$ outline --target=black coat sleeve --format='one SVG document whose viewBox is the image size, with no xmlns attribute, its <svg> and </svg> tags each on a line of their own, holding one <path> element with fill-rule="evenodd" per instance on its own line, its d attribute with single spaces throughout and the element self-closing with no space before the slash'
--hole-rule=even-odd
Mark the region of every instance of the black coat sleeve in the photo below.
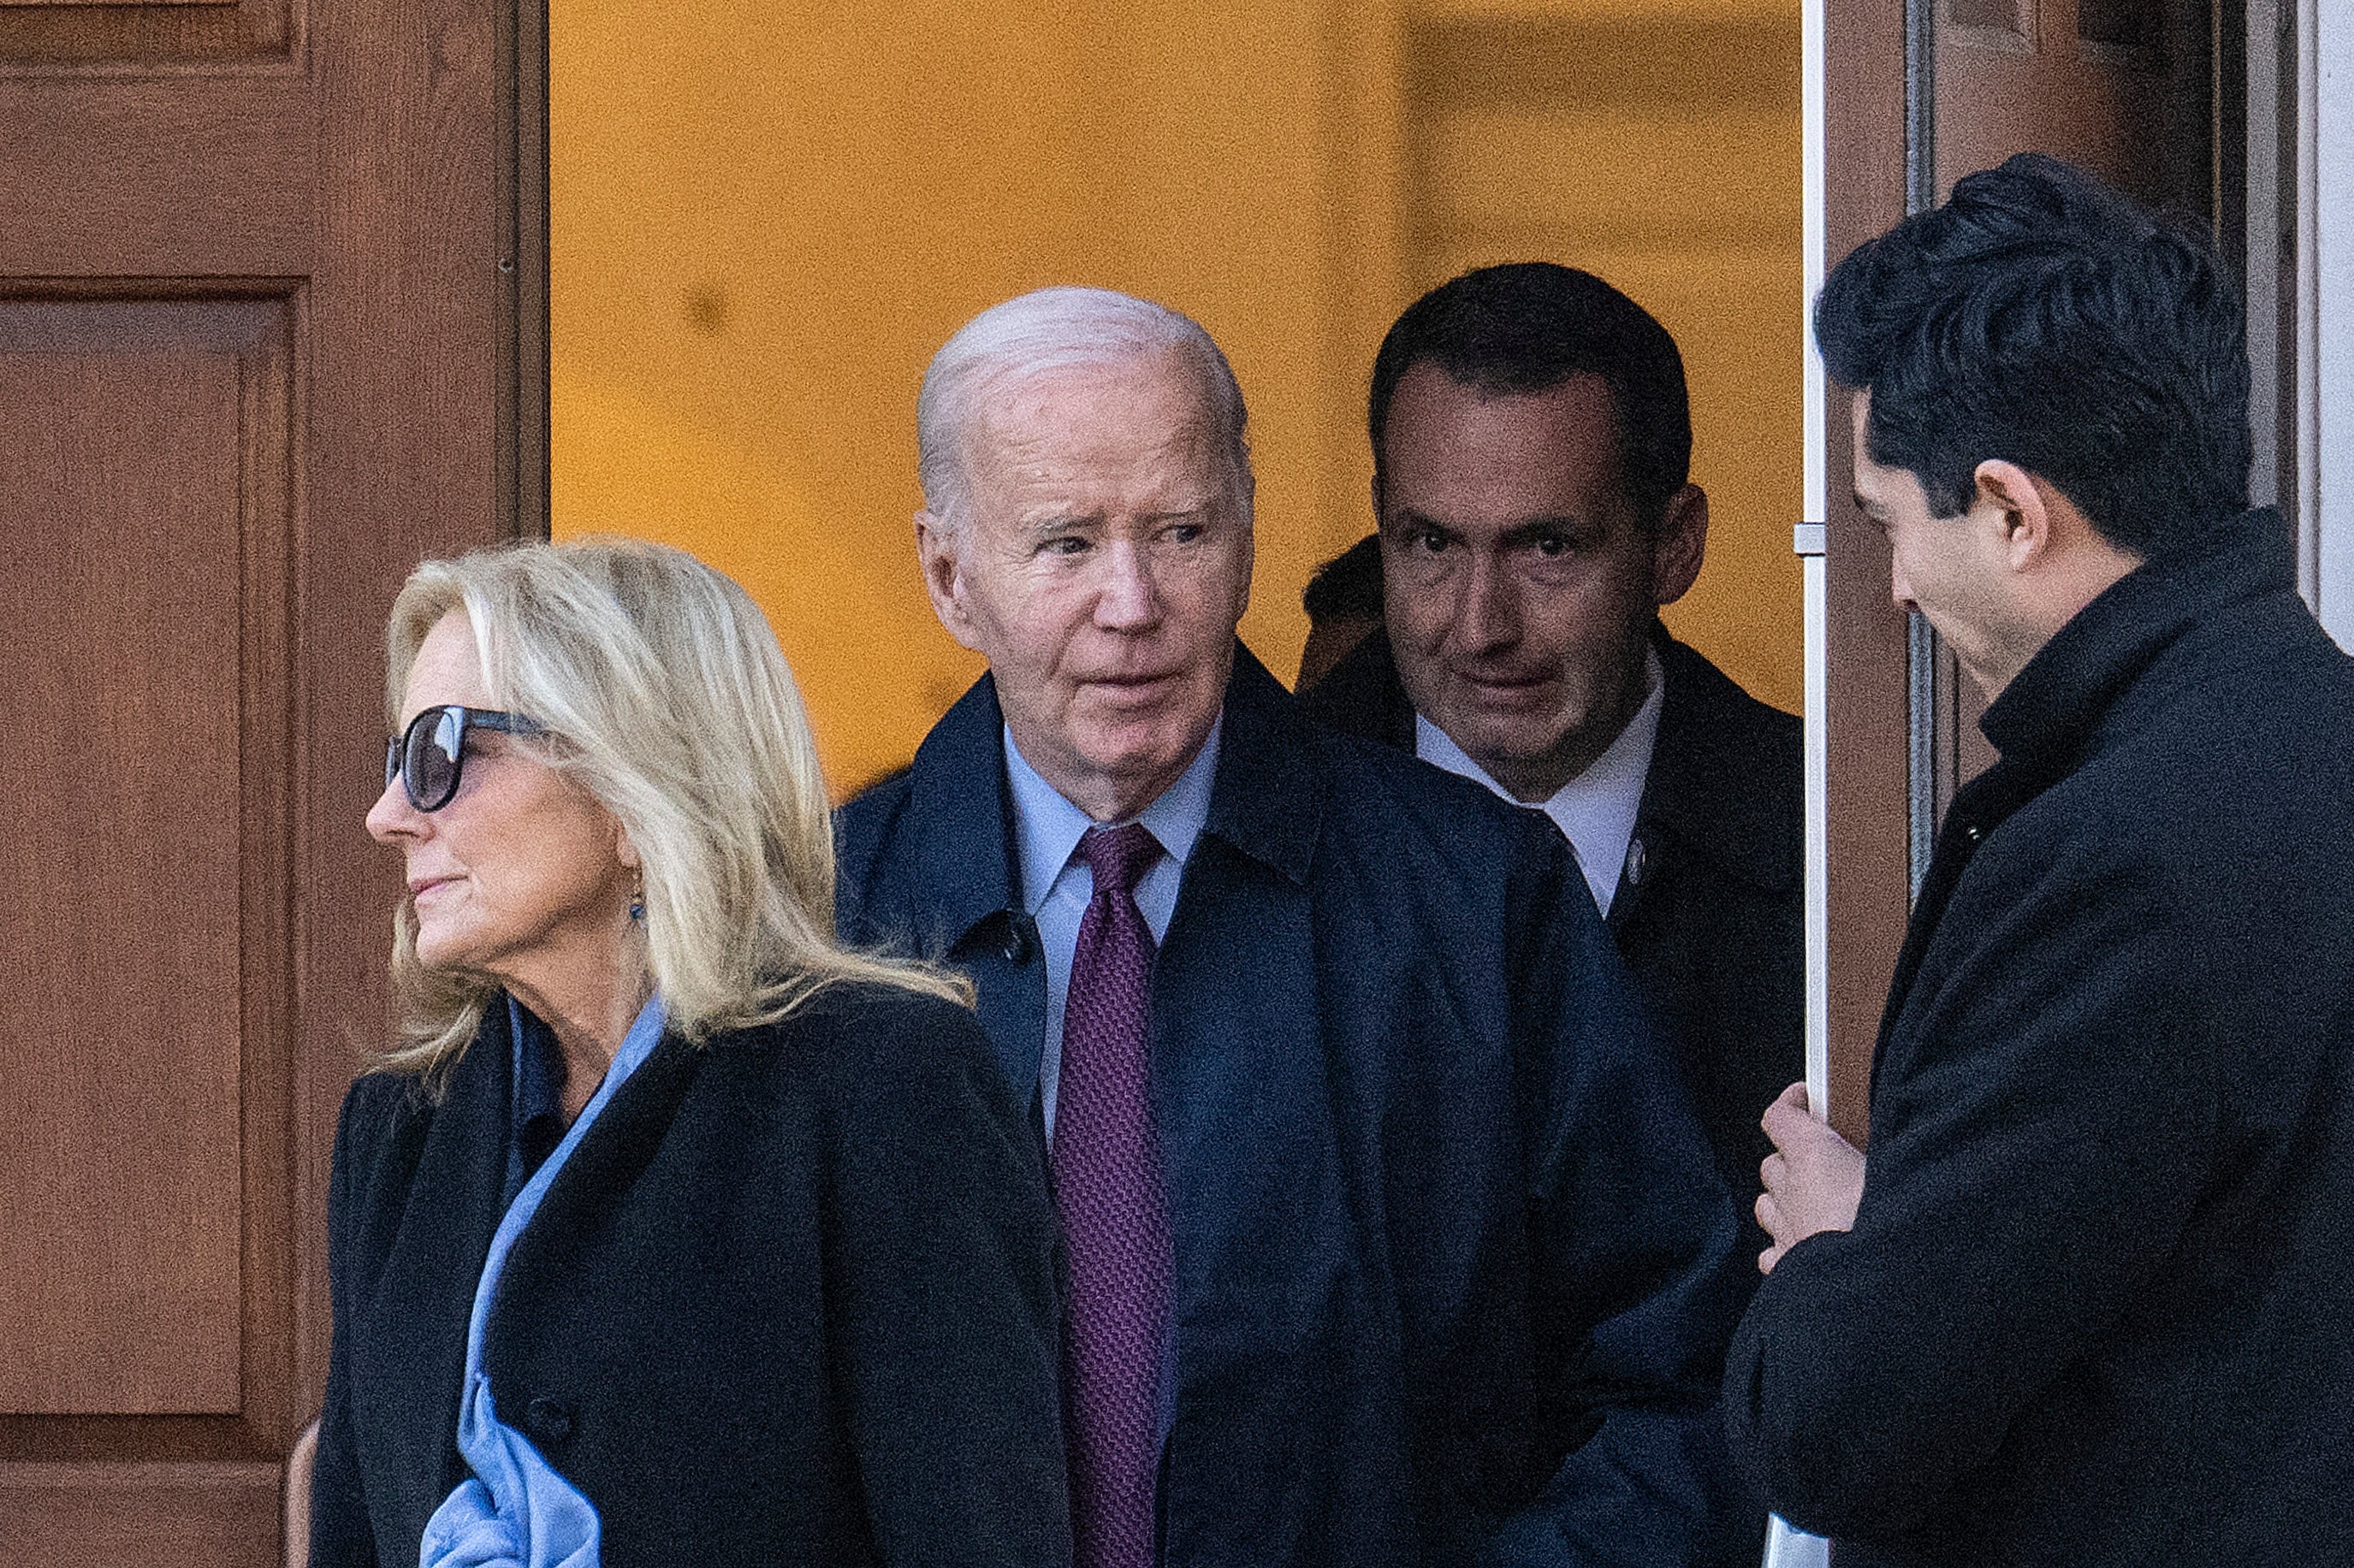
<svg viewBox="0 0 2354 1568">
<path fill-rule="evenodd" d="M 2218 1100 L 2202 1039 L 2197 955 L 2221 938 L 2183 929 L 2202 901 L 2169 893 L 2147 868 L 2030 842 L 2001 856 L 1990 843 L 1947 909 L 1893 1036 L 1875 1087 L 1865 1188 L 1852 1232 L 1814 1235 L 1790 1250 L 1759 1288 L 1731 1351 L 1724 1399 L 1734 1449 L 1785 1518 L 1815 1532 L 1861 1538 L 1917 1524 L 1970 1472 L 1991 1459 L 2019 1414 L 2113 1325 L 2175 1250 L 2209 1160 Z"/>
<path fill-rule="evenodd" d="M 1536 1321 L 1549 1329 L 1539 1355 L 1564 1370 L 1553 1395 L 1566 1430 L 1589 1430 L 1530 1507 L 1505 1523 L 1482 1557 L 1488 1566 L 1755 1563 L 1758 1518 L 1725 1456 L 1713 1399 L 1725 1344 L 1738 1313 L 1732 1206 L 1674 1063 L 1655 1042 L 1607 935 L 1557 832 L 1519 862 L 1536 870 L 1515 884 L 1512 906 L 1522 917 L 1511 975 L 1527 1113 Z"/>
<path fill-rule="evenodd" d="M 835 1347 L 869 1520 L 885 1562 L 897 1568 L 934 1564 L 1055 1568 L 1071 1560 L 1059 1388 L 1059 1300 L 1054 1260 L 1055 1228 L 1036 1140 L 997 1068 L 985 1033 L 967 1010 L 914 996 L 883 1000 L 845 1022 L 834 1058 L 836 1121 L 825 1235 L 829 1337 Z"/>
<path fill-rule="evenodd" d="M 311 1491 L 310 1568 L 375 1568 L 377 1559 L 354 1443 L 351 1402 L 348 1324 L 356 1286 L 352 1233 L 356 1224 L 351 1188 L 357 1159 L 355 1124 L 370 1124 L 382 1111 L 381 1084 L 364 1077 L 348 1091 L 341 1111 L 333 1160 L 327 1218 L 333 1341 Z"/>
</svg>

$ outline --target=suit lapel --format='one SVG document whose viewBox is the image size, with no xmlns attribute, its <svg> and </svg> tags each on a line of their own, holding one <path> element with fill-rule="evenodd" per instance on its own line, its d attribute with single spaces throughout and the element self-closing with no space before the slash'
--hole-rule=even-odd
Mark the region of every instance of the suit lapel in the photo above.
<svg viewBox="0 0 2354 1568">
<path fill-rule="evenodd" d="M 1659 628 L 1654 635 L 1667 685 L 1652 758 L 1645 779 L 1636 828 L 1606 922 L 1615 936 L 1624 931 L 1649 894 L 1693 858 L 1709 862 L 1720 874 L 1767 892 L 1786 891 L 1795 884 L 1800 868 L 1793 853 L 1797 841 L 1782 813 L 1790 803 L 1782 793 L 1725 766 L 1726 735 L 1740 716 L 1732 710 L 1740 694 L 1722 673 Z"/>
<path fill-rule="evenodd" d="M 1034 926 L 1021 908 L 1012 799 L 1005 774 L 1002 718 L 991 677 L 983 676 L 934 728 L 917 753 L 911 770 L 909 874 L 918 953 L 959 964 L 976 984 L 978 1012 L 1009 1082 L 1025 1101 L 1036 1093 L 1045 1015 L 1045 969 Z"/>
<path fill-rule="evenodd" d="M 1318 1140 L 1331 1129 L 1320 1019 L 1312 898 L 1308 881 L 1323 808 L 1312 759 L 1303 754 L 1303 724 L 1289 698 L 1249 653 L 1238 648 L 1207 826 L 1189 862 L 1168 933 L 1155 961 L 1152 1004 L 1154 1086 L 1178 1243 L 1175 1298 L 1182 1319 L 1186 1302 L 1214 1303 L 1232 1297 L 1231 1278 L 1263 1277 L 1274 1260 L 1291 1254 L 1303 1219 L 1341 1202 L 1331 1151 Z"/>
<path fill-rule="evenodd" d="M 407 1205 L 372 1298 L 363 1306 L 355 1338 L 354 1414 L 366 1486 L 403 1541 L 417 1540 L 434 1509 L 464 1474 L 455 1446 L 472 1298 L 497 1224 L 511 1129 L 510 1090 L 511 1043 L 503 1000 L 487 1011 L 483 1026 L 454 1068 L 431 1119 L 408 1192 Z"/>
<path fill-rule="evenodd" d="M 1237 642 L 1225 706 L 1225 727 L 1205 830 L 1297 884 L 1305 883 L 1320 828 L 1324 800 L 1312 783 L 1316 773 L 1307 751 L 1311 726 L 1293 699 L 1246 648 Z"/>
<path fill-rule="evenodd" d="M 528 1304 L 535 1298 L 577 1281 L 588 1230 L 610 1218 L 654 1159 L 706 1055 L 706 1050 L 674 1033 L 667 1034 L 612 1097 L 553 1180 L 535 1214 L 515 1243 L 502 1271 L 486 1340 L 485 1366 L 492 1371 L 494 1393 L 511 1330 L 544 1320 Z"/>
<path fill-rule="evenodd" d="M 1316 1372 L 1341 1351 L 1335 1338 L 1360 1327 L 1345 1312 L 1352 1212 L 1331 1098 L 1334 1091 L 1322 1029 L 1314 898 L 1309 877 L 1322 825 L 1321 775 L 1293 701 L 1247 652 L 1237 649 L 1208 822 L 1187 863 L 1176 908 L 1154 964 L 1151 1075 L 1174 1242 L 1172 1300 L 1177 1383 L 1169 1464 L 1198 1478 L 1290 1449 L 1290 1424 L 1331 1394 Z M 1214 1509 L 1173 1508 L 1168 1521 L 1170 1559 L 1241 1538 L 1271 1559 L 1299 1552 L 1314 1520 L 1312 1464 L 1262 1475 L 1262 1485 L 1224 1496 Z"/>
</svg>

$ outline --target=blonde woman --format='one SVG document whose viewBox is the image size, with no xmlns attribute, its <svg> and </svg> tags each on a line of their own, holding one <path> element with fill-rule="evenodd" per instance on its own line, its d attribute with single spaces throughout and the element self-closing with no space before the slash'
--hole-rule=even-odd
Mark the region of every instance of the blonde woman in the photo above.
<svg viewBox="0 0 2354 1568">
<path fill-rule="evenodd" d="M 1069 1559 L 1059 1415 L 1052 1220 L 1036 1144 L 955 979 L 851 954 L 834 943 L 828 807 L 797 692 L 766 622 L 737 585 L 676 550 L 602 541 L 497 550 L 421 566 L 396 601 L 387 639 L 393 737 L 369 831 L 406 859 L 392 961 L 403 1036 L 345 1103 L 329 1212 L 334 1339 L 313 1507 L 313 1563 L 593 1568 L 598 1564 L 1058 1564 Z"/>
</svg>

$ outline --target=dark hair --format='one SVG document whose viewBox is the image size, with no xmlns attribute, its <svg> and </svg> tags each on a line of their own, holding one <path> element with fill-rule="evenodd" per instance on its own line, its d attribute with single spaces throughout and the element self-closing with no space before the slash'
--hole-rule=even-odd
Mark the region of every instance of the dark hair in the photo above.
<svg viewBox="0 0 2354 1568">
<path fill-rule="evenodd" d="M 1960 181 L 1943 207 L 1914 216 L 1852 252 L 1832 272 L 1815 307 L 1815 334 L 1830 376 L 1871 395 L 1865 441 L 1873 462 L 1911 471 L 1940 517 L 1967 510 L 1980 461 L 2010 461 L 2061 490 L 2113 546 L 2149 557 L 2246 508 L 2252 447 L 2248 413 L 2250 378 L 2242 306 L 2201 225 L 2144 210 L 2082 170 L 2042 154 L 2026 154 Z"/>
<path fill-rule="evenodd" d="M 1681 356 L 1671 336 L 1649 313 L 1621 291 L 1590 273 L 1545 261 L 1490 266 L 1465 273 L 1421 297 L 1393 323 L 1377 354 L 1373 369 L 1368 420 L 1378 494 L 1385 480 L 1384 435 L 1395 387 L 1409 369 L 1428 361 L 1459 384 L 1490 395 L 1547 391 L 1581 374 L 1598 375 L 1610 391 L 1617 427 L 1619 470 L 1627 496 L 1646 523 L 1657 523 L 1670 498 L 1688 482 L 1691 440 L 1688 396 Z"/>
<path fill-rule="evenodd" d="M 1302 592 L 1302 606 L 1312 627 L 1336 618 L 1382 619 L 1384 608 L 1383 570 L 1377 535 L 1369 535 L 1319 567 Z"/>
</svg>

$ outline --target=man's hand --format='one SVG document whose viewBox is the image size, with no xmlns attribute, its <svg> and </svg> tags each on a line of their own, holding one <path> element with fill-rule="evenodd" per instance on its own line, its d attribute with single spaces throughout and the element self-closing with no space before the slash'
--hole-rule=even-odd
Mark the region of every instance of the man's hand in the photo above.
<svg viewBox="0 0 2354 1568">
<path fill-rule="evenodd" d="M 1761 1273 L 1770 1273 L 1784 1252 L 1804 1238 L 1824 1231 L 1851 1230 L 1864 1181 L 1865 1157 L 1810 1110 L 1806 1086 L 1793 1084 L 1766 1110 L 1761 1123 L 1777 1150 L 1760 1164 L 1764 1190 L 1754 1206 L 1756 1217 L 1774 1242 L 1758 1258 Z"/>
</svg>

